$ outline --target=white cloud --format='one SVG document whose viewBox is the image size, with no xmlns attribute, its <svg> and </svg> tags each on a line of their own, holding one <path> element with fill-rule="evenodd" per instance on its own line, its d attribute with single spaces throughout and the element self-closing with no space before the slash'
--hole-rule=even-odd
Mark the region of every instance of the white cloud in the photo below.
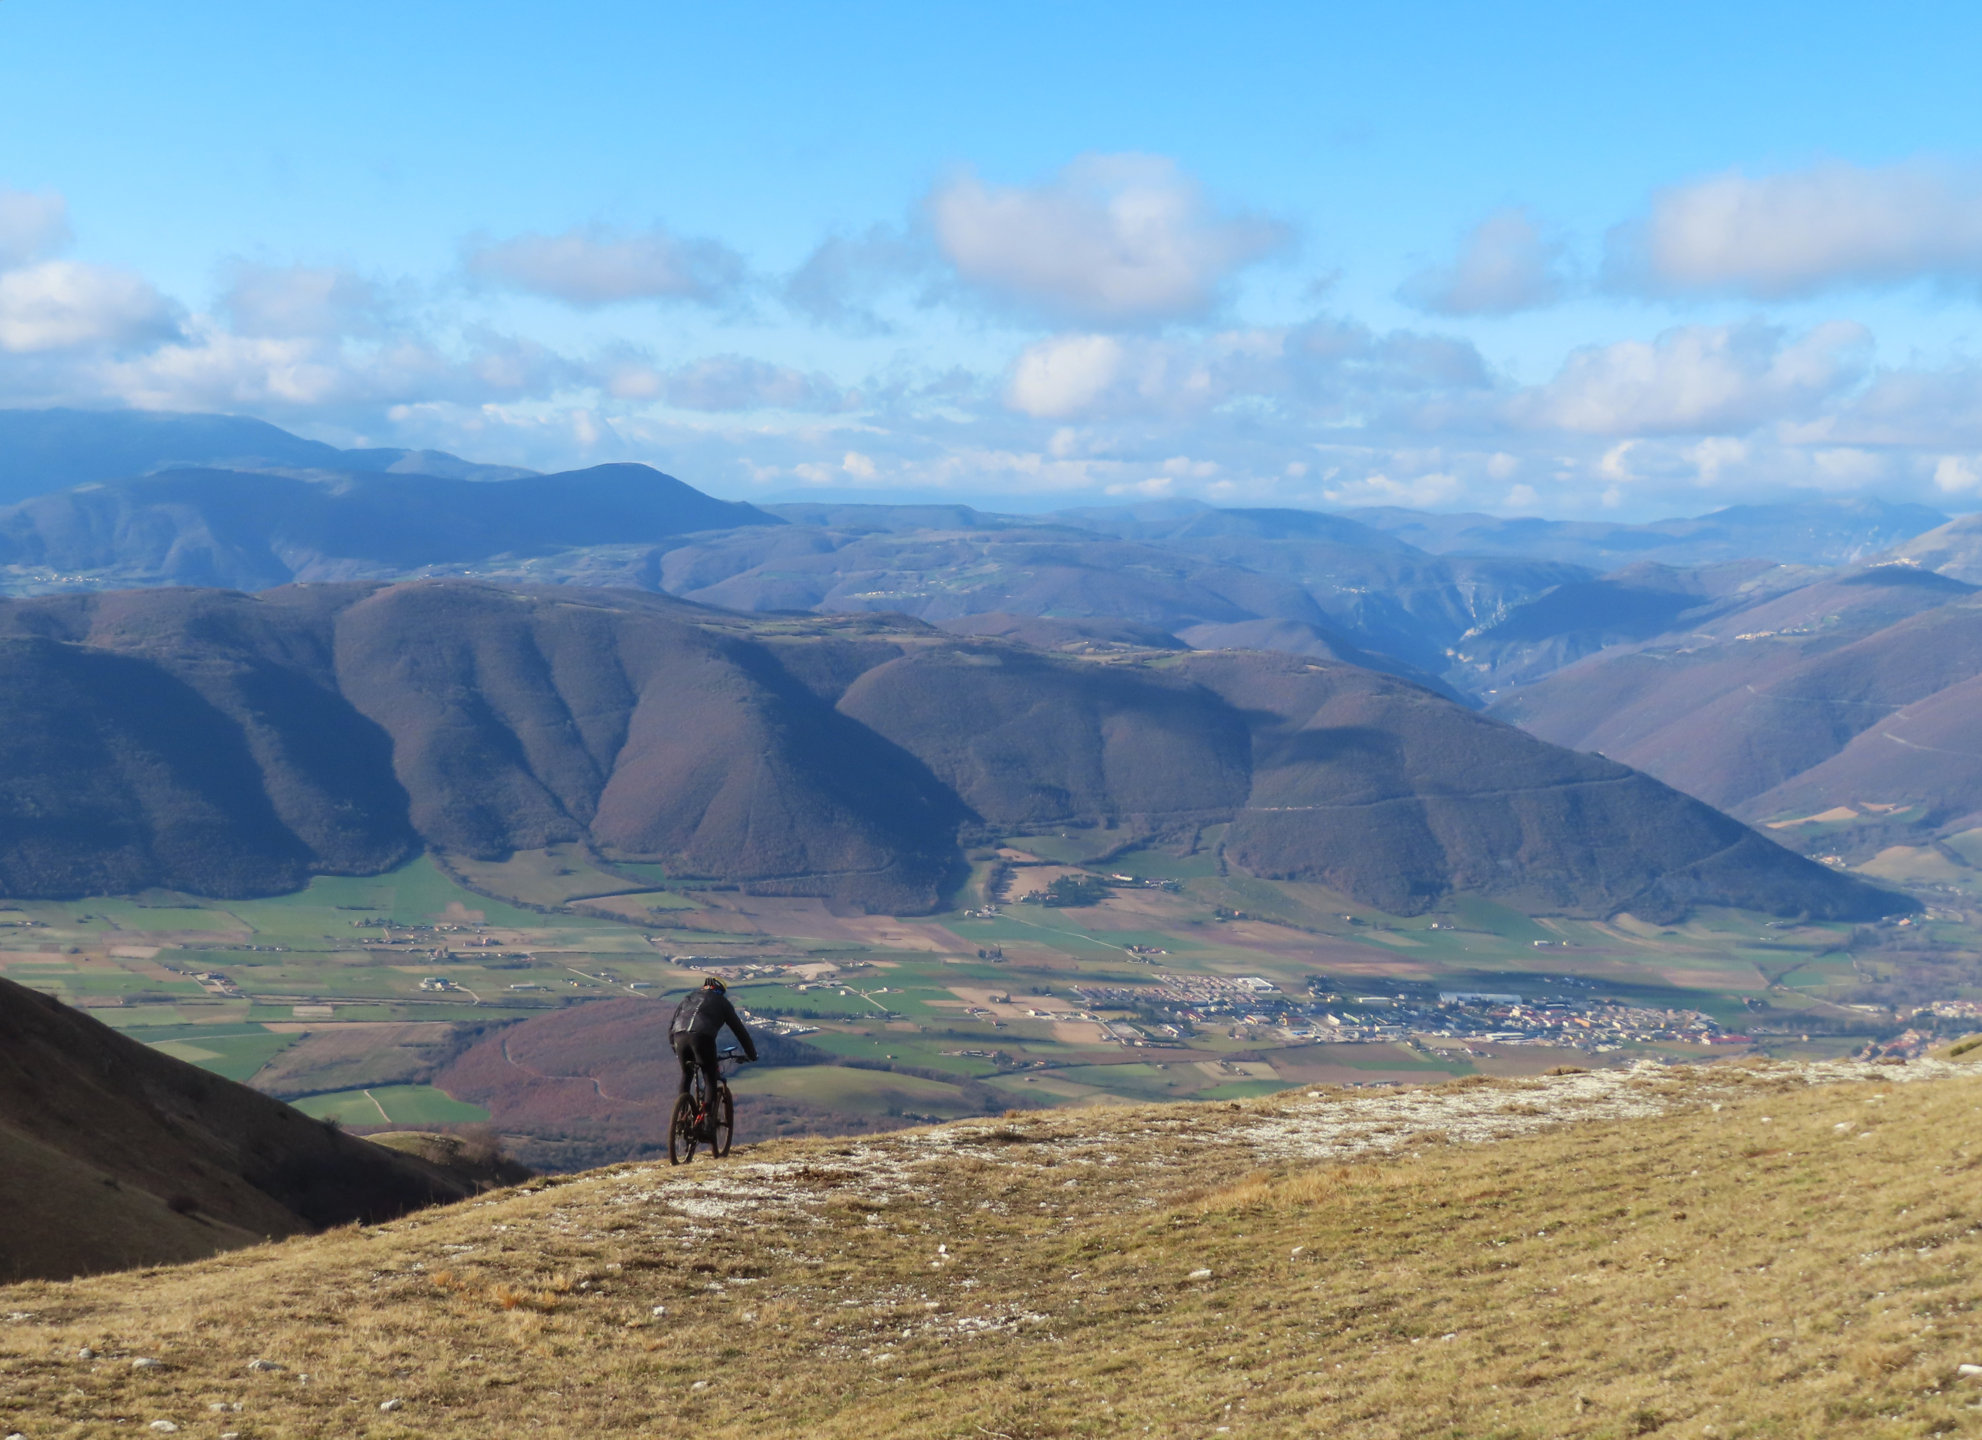
<svg viewBox="0 0 1982 1440">
<path fill-rule="evenodd" d="M 0 273 L 0 351 L 27 353 L 127 345 L 161 338 L 174 330 L 175 308 L 146 281 L 128 272 L 71 261 L 45 261 Z"/>
<path fill-rule="evenodd" d="M 93 375 L 101 393 L 138 408 L 230 411 L 357 422 L 394 406 L 440 402 L 477 404 L 551 395 L 583 379 L 579 369 L 535 342 L 486 334 L 471 335 L 451 351 L 426 338 L 404 335 L 365 345 L 317 337 L 268 337 L 237 335 L 205 317 L 191 322 L 183 339 L 99 365 Z"/>
<path fill-rule="evenodd" d="M 0 190 L 0 270 L 46 258 L 67 245 L 71 237 L 65 200 L 58 194 Z"/>
<path fill-rule="evenodd" d="M 1403 331 L 1380 334 L 1355 322 L 1323 319 L 1292 327 L 1250 327 L 1172 338 L 1096 333 L 1061 334 L 1030 345 L 1017 357 L 1004 394 L 1010 409 L 1039 419 L 1161 417 L 1179 421 L 1227 405 L 1269 405 L 1286 418 L 1340 419 L 1421 401 L 1431 393 L 1482 389 L 1492 383 L 1478 354 L 1467 342 Z"/>
<path fill-rule="evenodd" d="M 939 251 L 965 284 L 1007 305 L 1094 324 L 1135 324 L 1202 315 L 1214 308 L 1224 283 L 1236 272 L 1287 243 L 1287 227 L 1260 217 L 1220 214 L 1173 161 L 1156 155 L 1083 155 L 1041 187 L 993 187 L 966 171 L 931 194 L 926 207 Z"/>
<path fill-rule="evenodd" d="M 1982 456 L 1942 456 L 1936 463 L 1933 474 L 1934 485 L 1945 494 L 1967 494 L 1982 488 Z"/>
<path fill-rule="evenodd" d="M 1832 321 L 1788 342 L 1781 330 L 1757 323 L 1734 326 L 1690 326 L 1669 330 L 1652 342 L 1630 341 L 1575 351 L 1552 382 L 1514 398 L 1508 412 L 1519 425 L 1600 435 L 1744 433 L 1768 421 L 1806 413 L 1849 387 L 1864 375 L 1871 338 L 1862 326 Z"/>
<path fill-rule="evenodd" d="M 1058 418 L 1077 415 L 1091 409 L 1119 381 L 1126 355 L 1122 343 L 1112 336 L 1087 334 L 1060 336 L 1029 346 L 1014 366 L 1008 390 L 1008 401 L 1014 409 L 1037 418 Z"/>
<path fill-rule="evenodd" d="M 273 267 L 237 262 L 228 268 L 228 285 L 217 306 L 237 335 L 264 337 L 328 336 L 377 333 L 386 323 L 387 300 L 377 284 L 342 268 L 297 266 Z"/>
<path fill-rule="evenodd" d="M 1452 264 L 1418 271 L 1402 288 L 1402 297 L 1419 308 L 1436 313 L 1459 316 L 1507 313 L 1549 305 L 1561 298 L 1565 287 L 1560 271 L 1564 246 L 1545 238 L 1531 216 L 1520 208 L 1508 208 L 1488 217 L 1466 239 Z"/>
<path fill-rule="evenodd" d="M 669 299 L 715 304 L 731 298 L 742 285 L 747 270 L 741 256 L 716 240 L 679 237 L 658 225 L 642 232 L 618 233 L 598 226 L 575 228 L 557 235 L 527 234 L 504 241 L 471 245 L 463 258 L 470 276 L 492 286 L 542 295 L 584 308 L 636 300 Z"/>
<path fill-rule="evenodd" d="M 1795 172 L 1753 178 L 1735 170 L 1655 194 L 1649 215 L 1612 231 L 1607 245 L 1606 280 L 1615 289 L 1666 294 L 1730 294 L 1773 299 L 1809 294 L 1839 286 L 1887 286 L 1925 279 L 1968 282 L 1982 280 L 1982 170 L 1914 163 L 1875 167 L 1833 163 Z"/>
<path fill-rule="evenodd" d="M 826 377 L 742 356 L 712 356 L 665 371 L 639 362 L 608 367 L 605 382 L 609 393 L 621 399 L 655 399 L 677 408 L 713 412 L 771 409 L 819 411 L 843 408 L 847 395 Z"/>
</svg>

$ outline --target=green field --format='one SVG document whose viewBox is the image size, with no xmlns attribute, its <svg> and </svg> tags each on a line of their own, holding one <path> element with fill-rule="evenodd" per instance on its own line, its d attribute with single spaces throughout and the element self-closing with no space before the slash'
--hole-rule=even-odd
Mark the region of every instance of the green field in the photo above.
<svg viewBox="0 0 1982 1440">
<path fill-rule="evenodd" d="M 490 1117 L 485 1109 L 455 1100 L 432 1086 L 400 1085 L 316 1095 L 295 1101 L 296 1108 L 317 1119 L 333 1119 L 350 1126 L 462 1124 L 487 1121 Z"/>
<path fill-rule="evenodd" d="M 300 1038 L 293 1034 L 274 1034 L 262 1029 L 208 1033 L 189 1026 L 190 1034 L 164 1039 L 146 1039 L 157 1049 L 233 1080 L 247 1081 L 273 1058 Z"/>
</svg>

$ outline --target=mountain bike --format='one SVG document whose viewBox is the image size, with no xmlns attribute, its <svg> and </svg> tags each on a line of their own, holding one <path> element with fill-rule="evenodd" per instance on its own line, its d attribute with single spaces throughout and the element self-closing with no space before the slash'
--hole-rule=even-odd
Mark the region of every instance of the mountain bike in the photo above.
<svg viewBox="0 0 1982 1440">
<path fill-rule="evenodd" d="M 733 1132 L 733 1097 L 726 1082 L 740 1061 L 741 1051 L 728 1049 L 718 1052 L 718 1078 L 713 1095 L 709 1094 L 706 1078 L 699 1067 L 692 1074 L 689 1091 L 678 1098 L 672 1116 L 669 1133 L 670 1164 L 686 1164 L 692 1161 L 699 1146 L 706 1146 L 711 1156 L 722 1157 L 729 1153 Z"/>
</svg>

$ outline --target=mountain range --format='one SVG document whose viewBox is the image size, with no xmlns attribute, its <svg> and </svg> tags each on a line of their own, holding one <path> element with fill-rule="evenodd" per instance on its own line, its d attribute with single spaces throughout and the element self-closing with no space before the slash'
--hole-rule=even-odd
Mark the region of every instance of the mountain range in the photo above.
<svg viewBox="0 0 1982 1440">
<path fill-rule="evenodd" d="M 1461 892 L 1497 895 L 1532 909 L 1670 919 L 1699 902 L 1844 919 L 1892 912 L 1912 902 L 1806 861 L 1705 805 L 1613 761 L 1556 747 L 1394 676 L 1347 664 L 1259 651 L 1123 651 L 1077 657 L 988 636 L 956 636 L 901 616 L 750 616 L 645 593 L 450 581 L 292 585 L 260 593 L 161 588 L 0 602 L 0 892 L 24 896 L 122 892 L 160 885 L 211 895 L 267 894 L 300 886 L 311 872 L 376 873 L 425 845 L 486 858 L 578 839 L 610 858 L 660 862 L 675 873 L 874 910 L 928 911 L 955 888 L 969 835 L 1099 823 L 1150 842 L 1192 846 L 1216 826 L 1228 860 L 1260 876 L 1322 882 L 1366 904 L 1416 914 Z"/>
<path fill-rule="evenodd" d="M 1038 781 L 1058 805 L 992 803 L 981 775 L 944 772 L 930 749 L 858 710 L 883 683 L 861 669 L 823 681 L 791 657 L 804 648 L 881 654 L 936 689 L 937 656 L 988 655 L 1056 695 L 1130 685 L 1145 720 L 1164 685 L 1213 694 L 1209 676 L 1292 656 L 1297 673 L 1379 675 L 1507 721 L 1553 743 L 1597 752 L 1758 824 L 1849 810 L 1855 821 L 1771 832 L 1806 851 L 1955 836 L 1982 814 L 1982 743 L 1967 718 L 1969 591 L 1982 576 L 1982 523 L 1918 506 L 1819 498 L 1632 526 L 1369 509 L 1336 515 L 1162 501 L 1016 516 L 945 504 L 750 504 L 717 500 L 646 465 L 617 464 L 542 476 L 423 451 L 338 449 L 235 417 L 0 411 L 0 590 L 37 600 L 8 608 L 14 752 L 106 756 L 128 740 L 112 712 L 133 694 L 188 733 L 226 665 L 244 665 L 220 710 L 245 718 L 240 747 L 177 757 L 187 776 L 207 766 L 213 852 L 187 817 L 151 839 L 101 843 L 125 799 L 117 767 L 80 763 L 68 810 L 96 840 L 65 845 L 51 829 L 11 851 L 12 883 L 55 890 L 171 874 L 194 888 L 285 885 L 312 867 L 376 867 L 424 842 L 479 853 L 564 835 L 630 854 L 668 854 L 690 872 L 826 888 L 849 904 L 926 906 L 944 889 L 960 827 L 1034 823 L 1047 814 L 1132 814 L 1177 831 L 1194 813 L 1239 815 L 1271 766 L 1217 788 L 1226 760 L 1151 764 L 1181 788 L 1160 803 L 1128 778 Z M 762 785 L 798 784 L 795 815 L 767 829 L 726 760 L 670 753 L 733 817 L 631 822 L 653 785 L 616 772 L 617 746 L 591 734 L 538 770 L 532 727 L 623 725 L 656 671 L 615 659 L 610 702 L 517 698 L 532 646 L 587 674 L 638 625 L 675 636 L 724 634 L 733 649 L 678 662 L 714 675 L 746 653 L 752 733 L 790 737 L 789 716 L 820 704 L 837 717 L 771 762 Z M 492 630 L 473 584 L 414 598 L 390 582 L 439 578 L 520 586 L 519 606 L 542 615 L 556 593 L 599 618 L 482 655 Z M 1393 865 L 1395 885 L 1355 878 L 1360 893 L 1408 907 L 1471 884 L 1473 841 L 1439 839 L 1444 859 Z M 448 775 L 450 710 L 402 679 L 431 670 L 480 695 L 459 776 Z M 235 659 L 185 661 L 191 692 L 109 634 L 128 622 L 193 654 L 217 634 Z M 861 750 L 851 773 L 890 774 L 889 803 L 807 780 L 837 745 Z M 1339 866 L 1264 845 L 1258 819 L 1236 824 L 1227 846 L 1271 873 Z M 1243 720 L 1253 767 L 1287 717 L 1267 708 Z M 1168 724 L 1222 756 L 1219 707 Z M 163 598 L 175 585 L 257 592 L 267 603 L 243 610 L 214 596 Z M 1058 775 L 1089 742 L 1001 761 Z M 792 612 L 838 618 L 807 642 L 774 633 Z M 1565 889 L 1584 908 L 1621 903 L 1625 880 Z M 217 777 L 274 774 L 261 811 Z M 372 720 L 371 730 L 326 720 L 322 693 Z M 52 697 L 104 721 L 66 734 Z M 398 623 L 440 627 L 402 652 L 390 631 Z M 122 588 L 161 593 L 79 605 L 76 598 Z M 486 741 L 487 717 L 532 738 Z M 670 611 L 666 596 L 713 608 Z"/>
</svg>

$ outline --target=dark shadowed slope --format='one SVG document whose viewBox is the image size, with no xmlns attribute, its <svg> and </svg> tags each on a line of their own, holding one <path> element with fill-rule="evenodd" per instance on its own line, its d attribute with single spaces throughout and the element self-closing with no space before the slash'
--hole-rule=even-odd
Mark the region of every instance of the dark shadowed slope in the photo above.
<svg viewBox="0 0 1982 1440">
<path fill-rule="evenodd" d="M 1422 911 L 1457 890 L 1496 895 L 1530 911 L 1597 914 L 1628 910 L 1650 919 L 1674 919 L 1698 902 L 1841 918 L 1889 909 L 1895 897 L 1833 875 L 1720 813 L 1620 764 L 1551 746 L 1386 677 L 1271 655 L 1190 655 L 1177 671 L 1215 693 L 1251 720 L 1253 757 L 1250 801 L 1227 834 L 1226 854 L 1254 873 L 1276 878 L 1319 880 L 1397 912 Z"/>
<path fill-rule="evenodd" d="M 13 787 L 0 791 L 0 879 L 20 894 L 60 894 L 161 883 L 225 895 L 289 889 L 311 871 L 376 871 L 422 842 L 486 858 L 566 840 L 768 893 L 820 895 L 850 906 L 911 912 L 937 906 L 962 873 L 960 834 L 1104 820 L 1152 835 L 1233 822 L 1232 858 L 1262 873 L 1323 880 L 1372 905 L 1418 911 L 1456 891 L 1490 892 L 1539 909 L 1672 915 L 1695 900 L 1832 916 L 1876 913 L 1907 904 L 1804 862 L 1697 803 L 1612 763 L 1566 753 L 1403 681 L 1346 665 L 1252 652 L 1103 651 L 1086 657 L 949 634 L 897 616 L 744 616 L 637 592 L 514 588 L 464 581 L 283 587 L 256 597 L 213 591 L 140 591 L 0 603 L 0 644 L 18 667 L 4 736 Z"/>
<path fill-rule="evenodd" d="M 472 1193 L 472 1187 L 438 1167 L 339 1133 L 264 1095 L 151 1049 L 44 995 L 0 978 L 0 1261 L 0 1279 L 49 1278 L 195 1258 L 230 1248 L 356 1220 L 375 1222 Z"/>
</svg>

